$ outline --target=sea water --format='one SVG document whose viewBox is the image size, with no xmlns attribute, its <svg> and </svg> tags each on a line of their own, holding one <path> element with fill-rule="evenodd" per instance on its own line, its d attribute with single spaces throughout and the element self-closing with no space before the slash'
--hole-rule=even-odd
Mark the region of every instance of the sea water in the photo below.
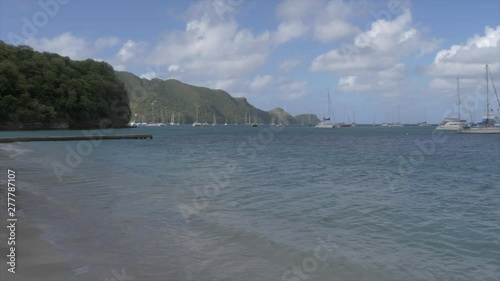
<svg viewBox="0 0 500 281">
<path fill-rule="evenodd" d="M 500 135 L 462 135 L 454 133 L 435 134 L 432 127 L 406 127 L 398 128 L 366 127 L 323 129 L 305 126 L 270 127 L 224 126 L 194 128 L 181 126 L 111 130 L 105 133 L 153 133 L 153 140 L 121 140 L 58 142 L 32 142 L 1 145 L 2 150 L 10 150 L 13 155 L 2 161 L 2 167 L 16 170 L 18 190 L 17 201 L 23 219 L 42 230 L 43 236 L 66 260 L 66 268 L 74 280 L 176 280 L 327 280 L 414 281 L 421 280 L 480 281 L 499 280 L 500 269 Z M 83 135 L 83 131 L 39 131 L 35 132 L 3 132 L 1 136 Z"/>
</svg>

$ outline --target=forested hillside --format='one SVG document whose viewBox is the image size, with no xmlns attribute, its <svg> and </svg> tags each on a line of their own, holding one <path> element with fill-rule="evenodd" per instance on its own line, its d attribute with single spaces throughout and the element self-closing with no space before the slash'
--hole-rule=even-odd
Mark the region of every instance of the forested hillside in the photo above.
<svg viewBox="0 0 500 281">
<path fill-rule="evenodd" d="M 192 123 L 196 118 L 196 113 L 198 110 L 198 118 L 200 122 L 205 122 L 212 123 L 214 112 L 216 117 L 216 122 L 220 124 L 227 122 L 230 124 L 238 123 L 239 124 L 245 123 L 245 117 L 253 123 L 255 118 L 258 123 L 263 123 L 268 124 L 272 122 L 273 116 L 277 124 L 279 117 L 286 120 L 288 124 L 295 124 L 299 123 L 295 118 L 281 109 L 268 112 L 256 108 L 247 102 L 246 98 L 233 98 L 228 92 L 221 90 L 217 90 L 189 85 L 176 80 L 142 79 L 128 72 L 117 72 L 117 76 L 124 84 L 129 94 L 130 102 L 130 106 L 133 113 L 137 115 L 136 122 L 153 122 L 153 110 L 156 122 L 162 122 L 161 117 L 163 114 L 163 122 L 168 123 L 173 113 L 176 121 L 180 115 L 181 123 Z M 317 118 L 313 114 L 310 121 L 316 123 Z"/>
<path fill-rule="evenodd" d="M 51 53 L 40 53 L 27 46 L 12 46 L 0 41 L 0 129 L 69 128 L 74 129 L 108 127 L 124 127 L 130 121 L 130 111 L 127 93 L 123 85 L 116 77 L 113 68 L 106 63 L 91 60 L 81 61 L 73 61 L 66 57 Z"/>
</svg>

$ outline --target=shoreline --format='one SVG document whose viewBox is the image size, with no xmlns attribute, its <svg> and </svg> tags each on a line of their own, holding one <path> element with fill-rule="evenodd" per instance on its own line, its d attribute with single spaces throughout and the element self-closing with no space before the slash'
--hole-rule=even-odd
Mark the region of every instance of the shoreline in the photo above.
<svg viewBox="0 0 500 281">
<path fill-rule="evenodd" d="M 18 220 L 15 224 L 15 239 L 16 243 L 15 256 L 15 274 L 8 271 L 7 257 L 8 251 L 12 245 L 8 245 L 7 243 L 10 232 L 7 227 L 7 208 L 6 201 L 7 193 L 6 176 L 7 162 L 14 153 L 13 151 L 5 150 L 0 144 L 0 163 L 4 163 L 0 178 L 0 199 L 0 218 L 2 226 L 0 232 L 0 247 L 2 254 L 0 260 L 0 274 L 3 278 L 2 281 L 56 281 L 71 280 L 70 275 L 65 266 L 65 260 L 53 247 L 49 242 L 43 239 L 43 232 L 30 224 L 29 219 L 25 214 L 19 215 L 22 209 L 18 208 L 16 217 Z"/>
<path fill-rule="evenodd" d="M 20 219 L 16 224 L 16 261 L 15 274 L 8 271 L 9 266 L 6 262 L 2 262 L 1 271 L 5 281 L 62 281 L 70 280 L 70 275 L 65 266 L 64 258 L 54 250 L 50 244 L 42 238 L 42 232 L 23 220 L 24 219 Z M 1 248 L 5 252 L 7 252 L 7 246 L 6 239 L 2 239 L 3 242 Z M 1 237 L 7 237 L 8 233 L 2 233 Z M 2 215 L 2 220 L 5 220 Z"/>
</svg>

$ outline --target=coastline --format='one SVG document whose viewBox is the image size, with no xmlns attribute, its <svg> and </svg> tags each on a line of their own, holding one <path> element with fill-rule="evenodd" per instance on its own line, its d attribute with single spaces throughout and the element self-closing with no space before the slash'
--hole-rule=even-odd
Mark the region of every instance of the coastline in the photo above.
<svg viewBox="0 0 500 281">
<path fill-rule="evenodd" d="M 55 281 L 70 280 L 70 275 L 65 268 L 64 258 L 46 241 L 42 237 L 43 233 L 29 223 L 29 219 L 25 215 L 17 216 L 18 220 L 15 224 L 15 233 L 16 249 L 15 254 L 16 258 L 15 265 L 15 274 L 8 271 L 9 266 L 6 261 L 9 247 L 7 243 L 9 235 L 9 230 L 6 226 L 8 225 L 7 220 L 6 191 L 6 174 L 7 164 L 11 156 L 15 152 L 6 150 L 0 146 L 0 162 L 4 168 L 1 172 L 0 199 L 0 218 L 2 227 L 0 233 L 0 239 L 1 243 L 0 247 L 2 254 L 0 260 L 0 270 L 3 281 Z M 22 209 L 18 209 L 18 214 Z"/>
</svg>

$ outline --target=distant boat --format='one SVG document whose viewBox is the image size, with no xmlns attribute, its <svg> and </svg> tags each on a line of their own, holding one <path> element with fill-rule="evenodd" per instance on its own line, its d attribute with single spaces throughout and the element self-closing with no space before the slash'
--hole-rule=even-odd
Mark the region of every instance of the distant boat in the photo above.
<svg viewBox="0 0 500 281">
<path fill-rule="evenodd" d="M 462 127 L 466 126 L 467 122 L 466 120 L 461 120 L 457 118 L 445 118 L 436 128 L 435 130 L 442 131 L 457 131 L 461 129 Z"/>
<path fill-rule="evenodd" d="M 489 93 L 489 75 L 491 75 L 488 65 L 486 65 L 486 103 L 486 115 L 481 125 L 480 126 L 470 127 L 470 126 L 462 128 L 457 132 L 467 134 L 500 134 L 500 127 L 495 126 L 496 116 L 490 112 Z M 494 88 L 494 83 L 493 86 Z"/>
<path fill-rule="evenodd" d="M 428 123 L 424 121 L 425 122 L 421 122 L 417 123 L 417 126 L 423 127 L 426 126 L 431 126 L 431 124 L 428 124 Z"/>
<path fill-rule="evenodd" d="M 150 127 L 155 127 L 166 126 L 166 124 L 162 123 L 149 123 L 145 124 L 145 126 Z"/>
<path fill-rule="evenodd" d="M 216 120 L 215 111 L 214 109 L 213 118 L 213 122 L 212 126 L 216 126 Z"/>
<path fill-rule="evenodd" d="M 196 104 L 196 120 L 197 121 L 193 122 L 192 126 L 194 127 L 198 127 L 203 125 L 199 122 L 198 109 L 198 104 Z"/>
<path fill-rule="evenodd" d="M 256 114 L 256 110 L 254 107 L 254 121 L 255 122 L 251 123 L 251 127 L 258 127 Z M 250 117 L 249 120 L 250 122 Z"/>
<path fill-rule="evenodd" d="M 227 120 L 227 115 L 225 118 L 225 122 L 224 126 L 227 126 L 228 125 Z"/>
<path fill-rule="evenodd" d="M 402 127 L 405 125 L 398 123 L 400 122 L 398 122 L 394 123 L 388 124 L 388 127 Z"/>
<path fill-rule="evenodd" d="M 329 91 L 329 88 L 328 90 L 328 95 L 327 93 L 328 99 L 328 118 L 323 117 L 323 121 L 319 122 L 315 127 L 316 128 L 335 128 L 340 126 L 331 122 L 332 109 Z"/>
<path fill-rule="evenodd" d="M 426 126 L 431 126 L 431 124 L 428 124 L 427 121 L 427 112 L 425 107 L 425 120 L 426 121 L 417 123 L 417 126 L 423 127 Z"/>
<path fill-rule="evenodd" d="M 173 111 L 171 117 L 171 122 L 169 124 L 172 126 L 176 125 L 175 120 L 175 114 Z"/>
<path fill-rule="evenodd" d="M 400 108 L 398 105 L 398 122 L 395 122 L 387 124 L 387 127 L 403 127 L 404 125 L 400 123 Z M 393 111 L 393 120 L 394 118 L 394 109 Z"/>
<path fill-rule="evenodd" d="M 344 104 L 344 108 L 346 116 L 348 123 L 339 123 L 339 127 L 342 128 L 347 128 L 352 126 L 354 125 L 351 125 L 355 123 L 351 123 L 351 122 L 348 111 L 346 106 Z"/>
<path fill-rule="evenodd" d="M 440 131 L 457 131 L 463 128 L 468 126 L 468 122 L 465 120 L 461 120 L 461 108 L 460 89 L 459 80 L 457 77 L 457 89 L 458 111 L 458 118 L 446 118 L 437 126 L 435 130 Z"/>
<path fill-rule="evenodd" d="M 353 105 L 353 121 L 351 125 L 353 126 L 351 127 L 355 127 L 357 125 L 355 119 L 355 109 Z"/>
</svg>

